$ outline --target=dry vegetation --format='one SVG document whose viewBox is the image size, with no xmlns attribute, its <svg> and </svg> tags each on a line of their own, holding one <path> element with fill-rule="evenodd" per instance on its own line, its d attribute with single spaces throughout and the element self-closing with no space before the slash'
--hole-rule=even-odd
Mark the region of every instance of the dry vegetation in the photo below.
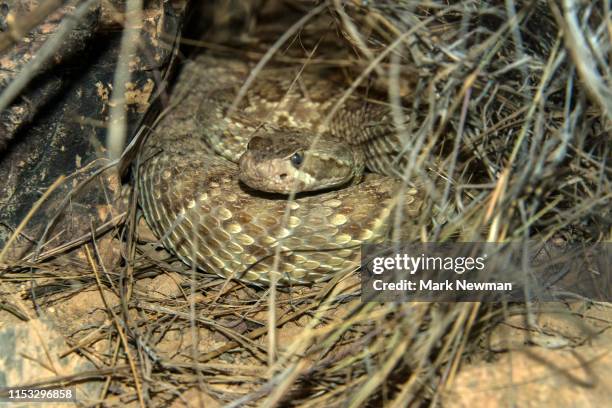
<svg viewBox="0 0 612 408">
<path fill-rule="evenodd" d="M 612 29 L 608 2 L 548 1 L 520 2 L 466 1 L 462 3 L 401 1 L 330 1 L 318 3 L 288 1 L 291 12 L 279 18 L 273 7 L 254 19 L 261 7 L 255 2 L 224 19 L 219 5 L 217 19 L 231 28 L 203 41 L 184 38 L 184 42 L 258 61 L 317 64 L 334 69 L 346 80 L 346 95 L 370 89 L 390 106 L 409 161 L 401 177 L 424 188 L 429 198 L 413 229 L 403 232 L 404 239 L 430 241 L 454 240 L 495 242 L 560 239 L 570 243 L 610 241 L 612 82 L 610 67 Z M 133 201 L 126 215 L 66 247 L 45 246 L 44 256 L 28 254 L 1 267 L 0 278 L 4 293 L 19 284 L 37 283 L 8 302 L 14 314 L 35 315 L 29 305 L 34 300 L 40 312 L 47 311 L 56 330 L 65 336 L 64 354 L 84 357 L 92 364 L 85 374 L 58 372 L 48 383 L 97 383 L 88 405 L 100 398 L 111 407 L 128 402 L 149 406 L 189 403 L 272 406 L 399 406 L 440 403 L 467 360 L 478 361 L 492 357 L 481 341 L 501 319 L 521 315 L 525 332 L 534 331 L 541 305 L 436 304 L 432 303 L 377 304 L 361 302 L 358 273 L 340 274 L 327 284 L 270 291 L 191 270 L 149 242 L 144 226 L 138 223 Z M 587 302 L 581 308 L 553 307 L 570 315 L 583 317 L 593 305 Z M 250 32 L 239 40 L 227 41 L 238 22 Z M 597 318 L 609 326 L 610 313 Z M 116 127 L 109 132 L 126 132 Z"/>
</svg>

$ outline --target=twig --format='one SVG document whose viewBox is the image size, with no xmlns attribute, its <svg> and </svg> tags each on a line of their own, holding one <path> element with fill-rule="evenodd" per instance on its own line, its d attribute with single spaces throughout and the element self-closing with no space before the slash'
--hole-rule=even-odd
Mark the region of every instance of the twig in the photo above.
<svg viewBox="0 0 612 408">
<path fill-rule="evenodd" d="M 127 0 L 125 24 L 121 40 L 121 47 L 113 82 L 113 87 L 112 98 L 110 104 L 110 120 L 107 137 L 107 145 L 110 158 L 119 158 L 124 147 L 127 136 L 127 112 L 125 95 L 127 87 L 127 84 L 130 80 L 130 64 L 131 56 L 136 52 L 139 40 L 140 26 L 142 23 L 142 0 Z"/>
</svg>

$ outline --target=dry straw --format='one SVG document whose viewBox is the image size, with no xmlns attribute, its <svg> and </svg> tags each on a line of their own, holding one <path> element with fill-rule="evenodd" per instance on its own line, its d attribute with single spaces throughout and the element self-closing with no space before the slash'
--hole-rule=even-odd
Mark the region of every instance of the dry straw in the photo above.
<svg viewBox="0 0 612 408">
<path fill-rule="evenodd" d="M 291 11 L 246 48 L 210 41 L 193 43 L 260 61 L 257 67 L 280 62 L 334 67 L 347 81 L 345 96 L 366 93 L 380 103 L 389 104 L 402 144 L 403 166 L 396 175 L 425 190 L 429 200 L 410 228 L 400 231 L 405 240 L 440 241 L 454 240 L 495 242 L 560 239 L 570 242 L 610 241 L 612 81 L 609 62 L 612 52 L 609 2 L 480 1 L 444 2 L 440 1 L 326 1 L 312 7 L 304 2 L 289 2 Z M 117 405 L 117 393 L 142 405 L 161 406 L 190 389 L 197 390 L 201 402 L 208 397 L 231 406 L 404 406 L 423 402 L 435 404 L 456 375 L 464 358 L 478 351 L 474 341 L 509 311 L 506 306 L 492 308 L 477 304 L 377 304 L 360 302 L 358 280 L 347 271 L 314 288 L 258 289 L 184 268 L 178 264 L 154 258 L 140 246 L 128 248 L 126 265 L 106 265 L 96 245 L 86 246 L 87 262 L 76 262 L 71 272 L 56 267 L 51 258 L 5 265 L 3 279 L 20 281 L 35 277 L 49 287 L 78 279 L 83 287 L 96 285 L 123 300 L 109 307 L 108 323 L 84 332 L 66 333 L 76 351 L 95 361 L 100 370 L 87 374 L 107 379 L 100 398 Z M 133 283 L 143 277 L 169 273 L 182 284 L 178 296 L 153 296 Z M 37 299 L 48 306 L 59 299 L 49 295 Z M 79 290 L 67 285 L 61 299 Z M 83 244 L 96 239 L 96 230 L 82 239 Z M 94 346 L 103 340 L 109 347 L 104 353 Z M 404 225 L 403 213 L 396 214 L 396 226 Z M 125 73 L 118 73 L 117 81 L 125 80 Z M 122 239 L 121 230 L 110 231 Z"/>
</svg>

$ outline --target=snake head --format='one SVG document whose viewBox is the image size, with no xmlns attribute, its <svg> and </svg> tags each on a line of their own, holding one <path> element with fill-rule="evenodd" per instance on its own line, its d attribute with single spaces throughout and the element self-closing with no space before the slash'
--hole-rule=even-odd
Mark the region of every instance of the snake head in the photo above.
<svg viewBox="0 0 612 408">
<path fill-rule="evenodd" d="M 364 167 L 364 160 L 362 151 L 355 146 L 351 146 L 327 134 L 316 136 L 308 133 L 295 132 L 273 131 L 262 135 L 258 135 L 251 138 L 245 151 L 239 161 L 240 170 L 239 175 L 240 180 L 251 188 L 267 192 L 288 194 L 292 192 L 304 192 L 321 190 L 346 185 L 360 180 Z"/>
</svg>

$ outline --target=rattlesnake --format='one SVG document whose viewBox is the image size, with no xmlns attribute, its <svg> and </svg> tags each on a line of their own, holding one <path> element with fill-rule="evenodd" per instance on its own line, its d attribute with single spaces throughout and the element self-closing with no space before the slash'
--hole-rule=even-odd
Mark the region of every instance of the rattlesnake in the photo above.
<svg viewBox="0 0 612 408">
<path fill-rule="evenodd" d="M 269 67 L 262 70 L 235 111 L 228 116 L 227 111 L 252 68 L 246 62 L 202 55 L 184 64 L 173 92 L 169 109 L 143 144 L 139 158 L 139 199 L 148 223 L 164 244 L 183 261 L 224 276 L 262 283 L 268 282 L 275 273 L 280 284 L 301 284 L 326 279 L 335 271 L 358 266 L 361 243 L 382 241 L 388 232 L 400 182 L 389 176 L 370 173 L 362 177 L 361 172 L 365 164 L 371 170 L 387 172 L 394 145 L 387 110 L 351 97 L 328 124 L 323 120 L 344 90 L 320 73 L 305 71 L 298 74 L 298 69 Z M 410 212 L 418 209 L 420 201 L 416 189 L 402 189 L 403 203 Z M 334 188 L 286 196 L 292 189 L 317 190 L 326 186 Z M 313 139 L 317 139 L 313 149 L 308 151 Z M 244 174 L 240 177 L 238 162 Z M 249 152 L 243 156 L 249 142 Z"/>
</svg>

